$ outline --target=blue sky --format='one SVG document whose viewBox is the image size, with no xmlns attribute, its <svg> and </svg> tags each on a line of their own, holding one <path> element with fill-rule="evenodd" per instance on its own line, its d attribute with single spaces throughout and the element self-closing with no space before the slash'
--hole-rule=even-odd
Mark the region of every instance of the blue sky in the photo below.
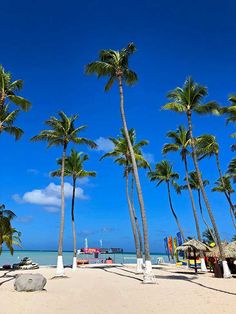
<svg viewBox="0 0 236 314">
<path fill-rule="evenodd" d="M 77 1 L 17 1 L 9 0 L 1 4 L 1 18 L 0 63 L 17 78 L 23 78 L 25 83 L 22 94 L 33 103 L 30 113 L 21 113 L 17 124 L 24 129 L 25 134 L 21 141 L 16 142 L 7 135 L 1 134 L 1 180 L 0 203 L 4 203 L 17 214 L 16 227 L 22 231 L 23 247 L 27 249 L 57 249 L 59 225 L 58 198 L 58 189 L 59 181 L 49 177 L 48 173 L 56 167 L 55 160 L 62 153 L 59 148 L 47 149 L 45 143 L 32 143 L 28 140 L 44 127 L 43 122 L 51 115 L 55 115 L 60 109 L 69 114 L 79 113 L 79 124 L 88 126 L 83 135 L 94 140 L 100 139 L 100 151 L 92 151 L 83 146 L 76 149 L 89 153 L 90 159 L 86 165 L 87 169 L 97 171 L 97 177 L 79 183 L 79 196 L 76 202 L 76 217 L 78 240 L 78 245 L 82 246 L 86 236 L 90 246 L 98 246 L 101 238 L 105 246 L 122 247 L 126 250 L 134 250 L 124 190 L 124 182 L 121 169 L 110 160 L 99 161 L 100 156 L 107 147 L 107 137 L 117 135 L 121 126 L 117 85 L 108 93 L 104 93 L 104 81 L 84 75 L 84 66 L 97 58 L 98 50 L 107 48 L 120 49 L 131 41 L 135 41 L 138 51 L 132 58 L 130 65 L 138 74 L 139 80 L 135 86 L 125 89 L 126 110 L 129 127 L 137 129 L 138 139 L 148 139 L 150 143 L 144 150 L 152 163 L 162 160 L 161 147 L 166 141 L 165 136 L 166 132 L 186 122 L 185 117 L 173 113 L 160 111 L 161 106 L 166 102 L 165 96 L 168 90 L 183 84 L 186 76 L 191 75 L 197 82 L 209 86 L 209 99 L 217 100 L 221 105 L 226 105 L 228 95 L 236 91 L 236 74 L 235 13 L 236 5 L 234 1 L 168 1 Z M 163 237 L 175 233 L 177 229 L 169 210 L 165 185 L 156 189 L 154 185 L 148 182 L 145 173 L 141 173 L 141 178 L 149 228 L 150 245 L 153 252 L 163 251 Z M 232 126 L 225 127 L 224 117 L 198 117 L 194 116 L 194 134 L 211 133 L 216 135 L 221 147 L 221 161 L 224 171 L 233 155 L 229 147 L 234 141 L 228 136 L 234 131 Z M 210 200 L 222 237 L 230 239 L 234 232 L 230 219 L 228 207 L 223 196 L 209 193 Z M 195 233 L 192 211 L 186 193 L 181 196 L 175 196 L 173 191 L 173 202 L 186 234 L 194 237 Z M 205 177 L 213 183 L 217 178 L 214 158 L 201 162 L 201 168 Z M 70 216 L 70 197 L 68 197 L 66 207 L 66 219 L 64 249 L 71 249 L 72 243 Z M 175 170 L 183 174 L 183 168 L 178 155 L 172 154 L 168 157 L 174 164 Z M 48 196 L 53 196 L 53 200 L 48 200 Z"/>
</svg>

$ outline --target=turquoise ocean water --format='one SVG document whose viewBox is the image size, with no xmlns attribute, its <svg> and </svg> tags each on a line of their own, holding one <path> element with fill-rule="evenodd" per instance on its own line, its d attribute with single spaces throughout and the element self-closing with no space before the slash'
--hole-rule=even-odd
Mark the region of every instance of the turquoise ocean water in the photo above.
<svg viewBox="0 0 236 314">
<path fill-rule="evenodd" d="M 15 251 L 12 257 L 9 252 L 3 251 L 0 257 L 0 266 L 7 264 L 19 263 L 22 258 L 27 257 L 31 258 L 33 262 L 37 263 L 40 265 L 56 265 L 57 257 L 57 251 L 31 251 L 23 250 L 21 251 Z M 115 263 L 136 263 L 136 257 L 134 253 L 120 253 L 118 254 L 102 254 L 101 257 L 105 259 L 110 256 Z M 72 261 L 73 253 L 71 252 L 63 252 L 64 265 L 71 265 Z M 152 263 L 156 265 L 157 257 L 163 257 L 165 262 L 169 262 L 168 257 L 164 254 L 160 253 L 151 254 Z M 85 255 L 83 257 L 84 259 L 88 257 L 93 258 L 93 254 L 89 256 Z M 80 255 L 78 258 L 82 257 Z"/>
</svg>

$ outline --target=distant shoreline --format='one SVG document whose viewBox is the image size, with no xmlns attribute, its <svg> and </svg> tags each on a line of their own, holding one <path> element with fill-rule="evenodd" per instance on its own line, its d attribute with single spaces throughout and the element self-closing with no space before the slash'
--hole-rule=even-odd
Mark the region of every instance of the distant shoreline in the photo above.
<svg viewBox="0 0 236 314">
<path fill-rule="evenodd" d="M 19 252 L 57 252 L 57 250 L 46 250 L 36 249 L 38 250 L 34 249 L 24 249 L 20 250 L 14 250 L 14 253 Z M 162 252 L 152 252 L 149 254 L 154 255 L 166 255 L 166 253 Z M 111 253 L 114 254 L 136 254 L 136 253 L 134 250 L 133 252 L 127 251 L 129 252 L 124 251 L 123 253 Z M 62 252 L 69 253 L 73 252 L 73 250 L 65 250 Z M 6 253 L 10 251 L 8 250 L 2 250 L 2 252 L 6 252 Z"/>
</svg>

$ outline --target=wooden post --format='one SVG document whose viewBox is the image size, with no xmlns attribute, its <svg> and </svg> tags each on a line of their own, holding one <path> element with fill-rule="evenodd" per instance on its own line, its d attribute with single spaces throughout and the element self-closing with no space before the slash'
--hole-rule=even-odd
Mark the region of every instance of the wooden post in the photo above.
<svg viewBox="0 0 236 314">
<path fill-rule="evenodd" d="M 193 252 L 194 250 L 194 256 L 195 268 L 195 272 L 197 275 L 197 269 L 196 256 L 196 251 L 194 247 Z"/>
</svg>

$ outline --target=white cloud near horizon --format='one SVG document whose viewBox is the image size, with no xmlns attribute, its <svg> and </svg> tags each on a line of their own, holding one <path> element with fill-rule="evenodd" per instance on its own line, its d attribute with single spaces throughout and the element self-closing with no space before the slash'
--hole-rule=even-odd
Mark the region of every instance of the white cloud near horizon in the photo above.
<svg viewBox="0 0 236 314">
<path fill-rule="evenodd" d="M 113 150 L 114 146 L 114 145 L 108 138 L 100 137 L 94 142 L 99 146 L 95 149 L 98 151 L 101 151 L 106 153 L 112 150 Z"/>
<path fill-rule="evenodd" d="M 35 189 L 31 191 L 27 192 L 25 192 L 21 197 L 19 194 L 15 194 L 11 197 L 18 203 L 27 203 L 31 204 L 49 206 L 51 209 L 55 206 L 60 206 L 61 202 L 61 189 L 60 185 L 57 185 L 53 183 L 50 183 L 46 188 L 42 189 Z M 73 188 L 71 184 L 67 182 L 65 182 L 64 187 L 65 198 L 68 198 L 72 196 L 72 194 Z M 86 199 L 88 198 L 85 194 L 83 189 L 77 186 L 76 190 L 75 197 L 79 199 Z"/>
</svg>

